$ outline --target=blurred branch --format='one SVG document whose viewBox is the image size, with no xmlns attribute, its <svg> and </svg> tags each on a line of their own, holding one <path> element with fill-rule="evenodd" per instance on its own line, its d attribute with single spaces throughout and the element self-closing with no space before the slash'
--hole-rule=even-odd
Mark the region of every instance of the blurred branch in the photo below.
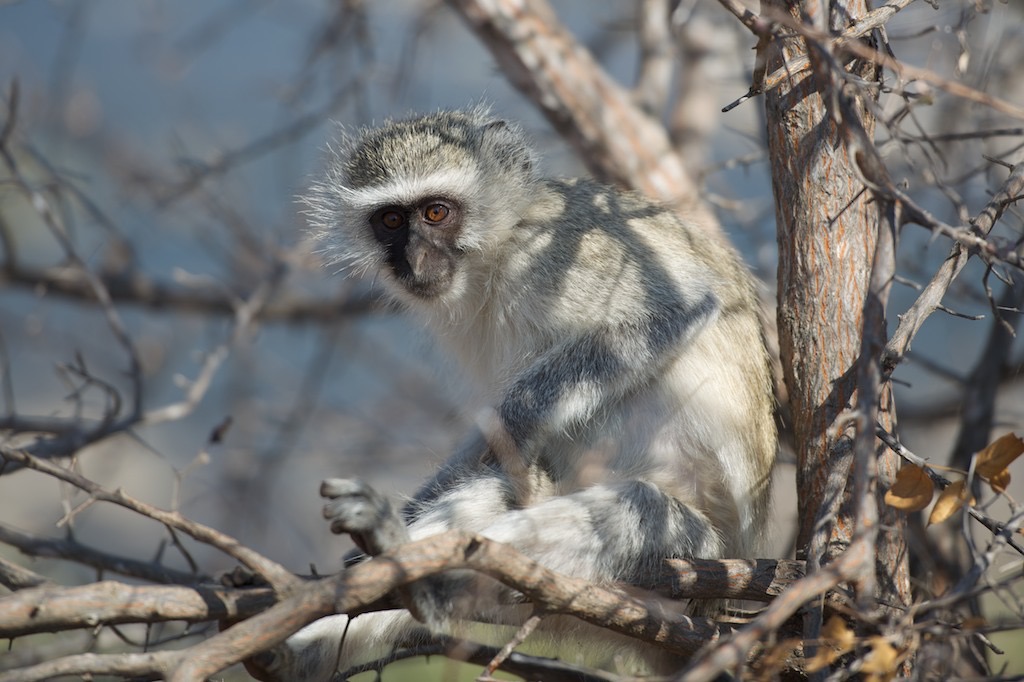
<svg viewBox="0 0 1024 682">
<path fill-rule="evenodd" d="M 552 124 L 577 150 L 595 176 L 622 186 L 633 188 L 699 218 L 710 234 L 721 235 L 715 217 L 701 202 L 699 188 L 674 150 L 663 124 L 636 105 L 632 94 L 611 78 L 586 49 L 561 23 L 546 0 L 449 0 L 449 4 L 459 13 L 494 57 L 506 77 L 540 109 Z"/>
<path fill-rule="evenodd" d="M 636 5 L 640 54 L 638 73 L 634 87 L 634 95 L 638 104 L 644 111 L 653 116 L 659 116 L 667 106 L 672 78 L 675 65 L 675 52 L 672 37 L 670 17 L 671 12 L 669 0 L 640 0 Z"/>
<path fill-rule="evenodd" d="M 80 543 L 73 538 L 59 539 L 42 537 L 16 529 L 0 522 L 0 543 L 15 547 L 24 554 L 35 557 L 43 557 L 64 559 L 95 568 L 99 572 L 112 572 L 153 582 L 169 584 L 191 584 L 208 580 L 206 576 L 179 571 L 153 562 L 146 562 L 101 551 Z"/>
<path fill-rule="evenodd" d="M 121 490 L 110 491 L 81 475 L 15 449 L 6 449 L 0 453 L 0 458 L 15 462 L 70 484 L 89 494 L 89 501 L 103 501 L 128 509 L 188 535 L 198 541 L 216 548 L 240 562 L 249 569 L 264 578 L 279 591 L 287 591 L 296 585 L 297 578 L 281 566 L 248 548 L 230 536 L 186 518 L 176 512 L 165 511 L 129 496 Z"/>
<path fill-rule="evenodd" d="M 0 585 L 12 591 L 16 591 L 27 588 L 36 587 L 43 585 L 50 584 L 50 580 L 23 567 L 1 558 L 0 559 Z"/>
<path fill-rule="evenodd" d="M 208 180 L 223 175 L 241 165 L 268 154 L 288 144 L 294 143 L 325 122 L 328 118 L 351 94 L 352 85 L 346 85 L 333 94 L 324 105 L 315 110 L 297 117 L 281 127 L 251 141 L 239 148 L 220 151 L 213 160 L 205 161 L 193 158 L 181 164 L 185 171 L 185 177 L 175 183 L 153 188 L 158 208 L 164 208 L 197 190 Z"/>
<path fill-rule="evenodd" d="M 141 306 L 152 310 L 213 315 L 235 315 L 241 297 L 220 287 L 171 284 L 156 281 L 139 271 L 95 275 L 113 302 Z M 377 295 L 369 293 L 355 296 L 346 294 L 335 299 L 311 299 L 272 297 L 254 316 L 255 320 L 263 322 L 306 323 L 322 323 L 383 310 L 384 306 Z M 8 260 L 0 271 L 0 284 L 16 285 L 75 300 L 97 302 L 97 297 L 88 284 L 88 278 L 80 269 L 64 266 L 35 268 L 13 263 Z"/>
<path fill-rule="evenodd" d="M 75 249 L 49 198 L 34 187 L 22 173 L 16 158 L 9 148 L 11 137 L 6 131 L 0 138 L 0 155 L 17 188 L 24 196 L 47 227 L 64 252 L 65 256 L 82 275 L 84 286 L 99 303 L 103 311 L 108 326 L 116 341 L 123 349 L 128 358 L 130 379 L 132 387 L 131 406 L 132 417 L 137 417 L 142 408 L 142 374 L 141 363 L 134 343 L 102 282 L 90 271 Z M 18 97 L 16 88 L 8 104 L 8 124 L 17 118 Z M 4 234 L 3 242 L 8 245 L 14 243 Z M 13 251 L 9 250 L 9 257 L 13 257 Z"/>
<path fill-rule="evenodd" d="M 1019 276 L 1012 285 L 1007 285 L 998 303 L 991 301 L 995 316 L 990 326 L 987 340 L 974 367 L 966 380 L 960 403 L 961 412 L 959 433 L 950 461 L 953 466 L 966 469 L 972 456 L 987 444 L 995 419 L 996 400 L 1017 338 L 1017 330 L 1024 315 L 1020 310 L 1024 303 L 1024 276 Z M 1006 320 L 1000 310 L 1017 311 Z"/>
<path fill-rule="evenodd" d="M 447 656 L 480 666 L 486 666 L 500 652 L 497 648 L 436 635 L 428 642 L 397 650 L 387 656 L 367 664 L 353 667 L 342 672 L 342 680 L 362 673 L 381 670 L 391 663 L 402 660 L 434 656 Z M 556 659 L 528 655 L 513 651 L 501 664 L 500 669 L 528 680 L 542 680 L 546 682 L 636 682 L 636 678 L 587 668 Z"/>
</svg>

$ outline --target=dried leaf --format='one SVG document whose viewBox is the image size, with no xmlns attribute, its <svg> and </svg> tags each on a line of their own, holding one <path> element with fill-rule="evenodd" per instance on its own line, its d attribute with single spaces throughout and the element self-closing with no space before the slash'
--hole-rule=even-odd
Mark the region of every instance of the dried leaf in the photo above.
<svg viewBox="0 0 1024 682">
<path fill-rule="evenodd" d="M 802 640 L 796 638 L 790 638 L 779 642 L 758 659 L 755 679 L 762 680 L 768 680 L 775 679 L 779 672 L 783 670 L 789 659 L 800 645 Z"/>
<path fill-rule="evenodd" d="M 817 650 L 812 658 L 806 661 L 804 668 L 807 672 L 812 673 L 824 669 L 845 653 L 853 649 L 856 642 L 856 636 L 854 632 L 839 615 L 832 615 L 822 628 L 821 637 L 822 644 Z"/>
<path fill-rule="evenodd" d="M 869 679 L 881 682 L 891 680 L 896 676 L 899 659 L 899 651 L 894 647 L 882 636 L 874 636 L 869 641 L 870 651 L 865 658 L 860 672 L 869 674 Z"/>
<path fill-rule="evenodd" d="M 856 636 L 854 632 L 840 616 L 836 615 L 832 615 L 822 628 L 821 636 L 823 640 L 830 644 L 838 650 L 840 654 L 848 652 L 854 648 L 856 640 Z"/>
<path fill-rule="evenodd" d="M 990 444 L 976 455 L 975 473 L 980 476 L 991 481 L 1002 473 L 1019 456 L 1024 452 L 1024 440 L 1012 433 L 1008 433 Z"/>
<path fill-rule="evenodd" d="M 813 657 L 805 662 L 804 667 L 805 672 L 810 673 L 814 673 L 824 669 L 837 659 L 842 654 L 826 644 L 818 647 Z"/>
<path fill-rule="evenodd" d="M 929 516 L 928 525 L 941 523 L 949 518 L 967 502 L 967 493 L 964 479 L 952 483 L 945 488 L 939 496 Z M 973 506 L 975 501 L 972 495 L 968 504 Z"/>
<path fill-rule="evenodd" d="M 998 494 L 1004 492 L 1009 486 L 1011 478 L 1009 471 L 1004 470 L 989 478 L 988 482 L 993 491 Z"/>
<path fill-rule="evenodd" d="M 885 503 L 897 509 L 909 512 L 919 511 L 927 506 L 931 501 L 934 491 L 934 487 L 926 472 L 921 468 L 912 464 L 905 464 L 897 473 L 896 479 L 885 495 L 884 499 Z"/>
</svg>

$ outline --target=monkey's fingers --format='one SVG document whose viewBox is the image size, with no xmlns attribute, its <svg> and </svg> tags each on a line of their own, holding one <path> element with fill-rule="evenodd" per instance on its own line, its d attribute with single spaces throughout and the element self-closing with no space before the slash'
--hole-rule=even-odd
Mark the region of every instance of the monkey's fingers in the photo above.
<svg viewBox="0 0 1024 682">
<path fill-rule="evenodd" d="M 321 482 L 320 495 L 330 500 L 323 508 L 323 515 L 330 523 L 331 531 L 336 534 L 349 533 L 368 554 L 375 555 L 410 540 L 407 529 L 386 498 L 375 491 L 372 487 L 357 479 L 328 479 Z"/>
</svg>

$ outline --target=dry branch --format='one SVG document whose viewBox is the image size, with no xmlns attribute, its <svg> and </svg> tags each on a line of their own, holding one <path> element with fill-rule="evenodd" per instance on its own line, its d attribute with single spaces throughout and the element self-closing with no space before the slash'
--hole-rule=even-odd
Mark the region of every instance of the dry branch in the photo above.
<svg viewBox="0 0 1024 682">
<path fill-rule="evenodd" d="M 29 580 L 17 593 L 0 598 L 0 638 L 11 638 L 42 632 L 52 632 L 122 623 L 151 623 L 177 620 L 195 623 L 217 620 L 238 620 L 249 617 L 272 606 L 278 600 L 270 588 L 228 588 L 214 583 L 194 583 L 178 586 L 131 585 L 115 581 L 103 581 L 81 586 L 65 587 L 49 583 L 32 585 Z M 803 575 L 803 562 L 780 560 L 666 560 L 661 581 L 646 587 L 677 599 L 716 599 L 721 598 L 768 601 L 780 594 Z M 356 583 L 361 590 L 371 585 L 374 592 L 368 596 L 356 596 L 360 604 L 348 612 L 351 614 L 396 607 L 390 600 L 372 598 L 382 588 L 386 592 L 395 587 L 392 572 L 380 568 L 380 564 L 367 562 L 358 569 L 366 576 Z M 414 573 L 425 575 L 451 567 L 447 565 L 417 566 L 418 544 L 393 552 L 397 556 L 410 556 L 405 561 L 415 565 Z M 307 582 L 318 583 L 324 578 L 310 578 Z M 564 576 L 558 576 L 557 581 L 564 582 Z M 429 546 L 434 540 L 422 541 Z M 116 562 L 109 570 L 116 570 Z"/>
<path fill-rule="evenodd" d="M 141 586 L 112 581 L 102 581 L 76 587 L 63 587 L 50 584 L 22 590 L 0 599 L 0 638 L 14 638 L 31 634 L 128 623 L 154 623 L 172 621 L 196 623 L 243 618 L 264 610 L 274 603 L 275 597 L 270 589 L 228 589 L 213 585 L 181 586 Z"/>
<path fill-rule="evenodd" d="M 330 578 L 314 580 L 291 591 L 291 596 L 271 606 L 277 598 L 269 588 L 231 589 L 213 585 L 183 586 L 137 586 L 108 581 L 77 587 L 48 585 L 22 590 L 0 600 L 0 638 L 121 623 L 152 623 L 172 620 L 196 623 L 252 617 L 181 653 L 180 660 L 167 656 L 131 658 L 134 674 L 165 672 L 180 667 L 178 679 L 197 679 L 191 675 L 209 675 L 277 643 L 312 620 L 337 612 L 357 613 L 387 605 L 383 598 L 398 586 L 443 570 L 462 568 L 476 569 L 522 592 L 547 613 L 564 613 L 681 653 L 691 653 L 718 636 L 724 627 L 707 619 L 678 616 L 667 619 L 650 609 L 643 600 L 617 589 L 597 586 L 550 571 L 508 547 L 464 532 L 454 531 L 403 546 Z M 801 574 L 801 561 L 673 560 L 666 563 L 663 583 L 651 586 L 678 598 L 723 597 L 770 600 Z M 51 675 L 61 665 L 98 674 L 118 672 L 126 659 L 114 656 L 77 657 L 40 669 Z"/>
<path fill-rule="evenodd" d="M 188 535 L 198 541 L 214 547 L 235 559 L 282 591 L 286 591 L 297 584 L 297 578 L 283 567 L 252 550 L 226 534 L 188 519 L 176 512 L 169 512 L 137 500 L 120 490 L 108 491 L 96 483 L 72 471 L 16 450 L 8 450 L 0 453 L 2 459 L 8 459 L 67 483 L 89 494 L 90 499 L 107 502 L 126 508 Z"/>
<path fill-rule="evenodd" d="M 900 323 L 888 343 L 882 356 L 883 370 L 890 374 L 910 349 L 912 340 L 926 320 L 941 304 L 942 299 L 971 256 L 979 252 L 978 244 L 972 246 L 958 240 L 953 246 L 949 255 L 929 283 L 908 310 L 900 318 Z M 984 240 L 1010 205 L 1024 197 L 1024 163 L 1018 163 L 1002 186 L 985 207 L 971 222 L 970 228 L 960 228 L 975 238 Z M 939 221 L 929 221 L 926 215 L 917 217 L 927 227 L 936 227 Z"/>
<path fill-rule="evenodd" d="M 836 560 L 793 584 L 757 618 L 717 646 L 707 649 L 703 655 L 696 657 L 691 665 L 679 678 L 681 682 L 712 682 L 723 672 L 739 669 L 756 645 L 781 628 L 784 623 L 806 603 L 820 597 L 842 583 L 859 577 L 864 571 L 874 569 L 874 546 L 859 536 Z"/>
<path fill-rule="evenodd" d="M 205 576 L 180 571 L 152 562 L 146 562 L 101 551 L 78 542 L 72 538 L 59 539 L 42 537 L 16 529 L 0 522 L 0 543 L 14 547 L 29 556 L 57 558 L 64 559 L 95 568 L 99 571 L 107 571 L 158 583 L 173 584 L 190 584 L 203 581 Z"/>
<path fill-rule="evenodd" d="M 519 591 L 535 603 L 542 604 L 547 612 L 571 615 L 598 626 L 643 640 L 680 654 L 692 654 L 705 645 L 716 641 L 728 628 L 709 619 L 683 616 L 662 616 L 642 601 L 620 591 L 593 585 L 587 581 L 558 574 L 506 546 L 463 531 L 450 531 L 444 534 L 405 545 L 299 591 L 275 606 L 191 648 L 188 657 L 168 678 L 174 682 L 201 679 L 279 643 L 306 624 L 332 613 L 341 613 L 364 607 L 384 597 L 393 588 L 443 570 L 466 568 L 479 571 Z"/>
<path fill-rule="evenodd" d="M 239 304 L 246 296 L 233 294 L 224 287 L 173 284 L 157 281 L 138 271 L 112 273 L 98 273 L 96 276 L 114 303 L 140 306 L 155 311 L 172 311 L 176 313 L 214 315 L 235 315 Z M 277 295 L 257 312 L 254 319 L 265 322 L 300 323 L 323 323 L 379 311 L 384 306 L 376 295 L 346 295 L 335 298 L 314 299 Z M 97 298 L 85 275 L 80 269 L 60 266 L 46 267 L 31 267 L 7 261 L 0 270 L 0 285 L 20 286 L 35 291 L 79 301 L 96 302 Z"/>
<path fill-rule="evenodd" d="M 577 150 L 595 176 L 623 186 L 633 188 L 699 218 L 709 234 L 720 236 L 717 220 L 702 204 L 698 187 L 674 149 L 663 125 L 638 107 L 629 91 L 612 79 L 558 19 L 550 5 L 543 0 L 449 0 L 449 4 L 458 12 L 490 51 L 508 79 L 538 106 L 551 123 Z"/>
</svg>

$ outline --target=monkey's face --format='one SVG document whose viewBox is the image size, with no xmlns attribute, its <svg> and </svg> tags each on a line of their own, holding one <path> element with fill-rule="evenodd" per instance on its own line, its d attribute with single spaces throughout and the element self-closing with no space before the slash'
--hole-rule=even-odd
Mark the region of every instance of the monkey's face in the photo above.
<svg viewBox="0 0 1024 682">
<path fill-rule="evenodd" d="M 412 205 L 387 205 L 376 210 L 369 219 L 374 238 L 384 248 L 384 262 L 399 285 L 416 297 L 428 299 L 440 296 L 451 289 L 457 272 L 459 251 L 456 244 L 462 220 L 461 206 L 453 200 L 432 195 Z"/>
</svg>

